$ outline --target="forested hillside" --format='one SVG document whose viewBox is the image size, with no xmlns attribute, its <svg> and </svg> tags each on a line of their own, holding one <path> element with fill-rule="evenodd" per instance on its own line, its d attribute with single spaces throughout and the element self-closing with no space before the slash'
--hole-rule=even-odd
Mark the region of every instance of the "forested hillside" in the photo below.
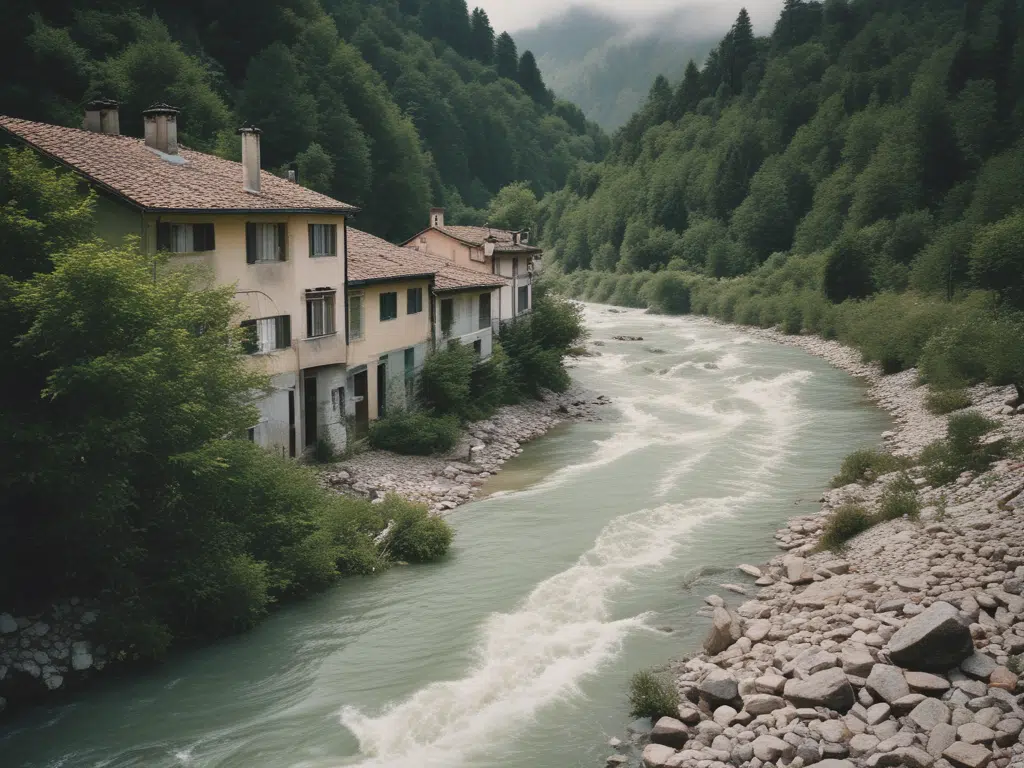
<svg viewBox="0 0 1024 768">
<path fill-rule="evenodd" d="M 680 83 L 657 78 L 645 106 L 614 137 L 610 157 L 601 164 L 581 164 L 563 189 L 542 203 L 543 234 L 569 278 L 565 289 L 590 298 L 710 313 L 729 320 L 837 335 L 858 345 L 892 371 L 918 364 L 929 337 L 945 334 L 933 349 L 1004 347 L 977 329 L 979 314 L 1009 322 L 1024 300 L 1024 48 L 1017 0 L 788 0 L 771 37 L 755 38 L 745 11 L 702 68 L 691 63 Z M 988 361 L 946 361 L 957 370 L 949 379 L 1006 379 L 1010 373 L 987 370 Z M 1024 354 L 1016 343 L 1017 361 L 1003 361 L 1024 376 Z"/>
<path fill-rule="evenodd" d="M 239 152 L 234 131 L 243 122 L 264 128 L 263 159 L 266 168 L 296 167 L 301 183 L 365 208 L 359 225 L 394 240 L 417 231 L 430 204 L 447 205 L 454 221 L 476 221 L 494 193 L 508 183 L 527 179 L 538 195 L 559 188 L 577 160 L 600 160 L 608 140 L 574 105 L 556 101 L 546 87 L 530 51 L 519 52 L 509 34 L 496 35 L 482 9 L 469 13 L 465 0 L 291 0 L 245 3 L 150 0 L 58 0 L 45 4 L 15 0 L 0 34 L 0 113 L 79 126 L 83 101 L 102 95 L 122 101 L 121 132 L 141 134 L 141 110 L 157 100 L 179 107 L 183 144 L 228 156 Z"/>
</svg>

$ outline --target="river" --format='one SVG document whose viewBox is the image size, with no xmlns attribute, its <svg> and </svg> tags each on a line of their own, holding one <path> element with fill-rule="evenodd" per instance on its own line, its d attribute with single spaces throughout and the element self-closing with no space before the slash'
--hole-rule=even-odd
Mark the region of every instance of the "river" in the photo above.
<svg viewBox="0 0 1024 768">
<path fill-rule="evenodd" d="M 371 768 L 595 768 L 604 764 L 609 736 L 622 736 L 627 723 L 626 684 L 632 673 L 697 648 L 710 622 L 696 615 L 704 596 L 724 582 L 750 583 L 734 566 L 762 562 L 776 553 L 771 534 L 788 516 L 816 511 L 818 497 L 845 454 L 876 443 L 890 421 L 868 402 L 864 385 L 795 348 L 760 341 L 731 329 L 697 321 L 589 306 L 586 319 L 602 355 L 581 360 L 572 372 L 582 384 L 615 400 L 602 422 L 561 427 L 531 445 L 492 481 L 491 495 L 450 515 L 457 534 L 451 555 L 441 564 L 396 568 L 380 577 L 350 580 L 323 595 L 281 610 L 253 632 L 177 657 L 140 677 L 106 682 L 62 705 L 30 712 L 0 733 L 0 765 L 34 767 Z M 642 335 L 643 342 L 615 342 L 614 335 Z"/>
</svg>

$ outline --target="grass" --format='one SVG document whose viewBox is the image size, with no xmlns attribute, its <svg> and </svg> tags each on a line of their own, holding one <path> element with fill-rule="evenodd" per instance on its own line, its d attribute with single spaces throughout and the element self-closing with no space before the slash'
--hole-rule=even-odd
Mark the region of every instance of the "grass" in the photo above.
<svg viewBox="0 0 1024 768">
<path fill-rule="evenodd" d="M 861 506 L 853 504 L 845 504 L 834 511 L 825 524 L 819 543 L 819 548 L 838 552 L 845 548 L 846 543 L 855 536 L 872 527 L 878 520 L 870 513 Z"/>
<path fill-rule="evenodd" d="M 630 680 L 629 689 L 630 716 L 636 718 L 649 718 L 655 722 L 662 717 L 678 717 L 678 709 L 680 702 L 679 694 L 671 679 L 648 670 L 644 670 L 635 674 Z"/>
<path fill-rule="evenodd" d="M 933 414 L 944 415 L 969 407 L 973 403 L 965 389 L 949 389 L 947 390 L 932 390 L 926 395 L 925 402 L 926 409 Z"/>
<path fill-rule="evenodd" d="M 953 482 L 965 471 L 982 473 L 997 459 L 1005 455 L 1011 447 L 1006 441 L 984 444 L 981 439 L 999 425 L 976 412 L 966 412 L 948 417 L 947 438 L 931 444 L 924 449 L 920 457 L 920 463 L 925 467 L 925 477 L 930 484 L 937 487 Z"/>
<path fill-rule="evenodd" d="M 906 468 L 909 464 L 909 460 L 886 452 L 873 449 L 863 449 L 850 454 L 844 459 L 839 473 L 832 480 L 831 484 L 833 488 L 839 488 L 850 484 L 872 479 L 876 477 Z"/>
<path fill-rule="evenodd" d="M 883 491 L 878 516 L 880 520 L 889 520 L 900 519 L 905 517 L 914 520 L 918 519 L 920 512 L 920 503 L 917 497 L 916 487 L 911 479 L 906 473 L 902 473 L 896 478 L 888 483 Z"/>
</svg>

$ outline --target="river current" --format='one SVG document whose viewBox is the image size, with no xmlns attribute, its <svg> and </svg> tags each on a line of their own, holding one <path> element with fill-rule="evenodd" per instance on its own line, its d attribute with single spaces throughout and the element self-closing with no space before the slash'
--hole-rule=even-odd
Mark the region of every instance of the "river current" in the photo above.
<svg viewBox="0 0 1024 768">
<path fill-rule="evenodd" d="M 627 722 L 626 685 L 631 673 L 698 648 L 709 621 L 696 615 L 704 596 L 724 582 L 750 583 L 734 566 L 762 562 L 776 553 L 771 533 L 790 516 L 816 510 L 818 496 L 846 453 L 875 444 L 890 422 L 867 401 L 865 386 L 804 352 L 696 320 L 587 306 L 587 323 L 602 355 L 583 359 L 572 370 L 579 383 L 614 399 L 600 423 L 565 425 L 527 447 L 487 488 L 491 495 L 450 515 L 457 533 L 451 556 L 438 565 L 396 568 L 380 577 L 349 580 L 325 594 L 283 609 L 251 633 L 174 658 L 155 670 L 127 679 L 107 681 L 67 702 L 28 713 L 0 732 L 0 765 L 26 767 L 197 768 L 592 768 L 603 765 L 610 736 L 622 736 Z M 643 336 L 643 341 L 615 341 L 615 335 Z"/>
</svg>

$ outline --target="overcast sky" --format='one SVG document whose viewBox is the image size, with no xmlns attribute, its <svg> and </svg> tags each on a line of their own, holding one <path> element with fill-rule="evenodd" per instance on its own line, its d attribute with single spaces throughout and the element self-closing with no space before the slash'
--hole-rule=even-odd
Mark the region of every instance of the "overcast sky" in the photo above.
<svg viewBox="0 0 1024 768">
<path fill-rule="evenodd" d="M 690 8 L 702 8 L 701 18 L 706 21 L 708 30 L 728 28 L 742 7 L 746 6 L 759 33 L 770 31 L 784 0 L 574 0 L 568 3 L 555 0 L 469 0 L 470 9 L 479 6 L 486 10 L 496 32 L 507 31 L 513 32 L 535 26 L 542 21 L 560 14 L 573 5 L 587 6 L 621 18 L 632 26 L 640 26 L 655 17 L 663 16 L 677 9 Z"/>
</svg>

